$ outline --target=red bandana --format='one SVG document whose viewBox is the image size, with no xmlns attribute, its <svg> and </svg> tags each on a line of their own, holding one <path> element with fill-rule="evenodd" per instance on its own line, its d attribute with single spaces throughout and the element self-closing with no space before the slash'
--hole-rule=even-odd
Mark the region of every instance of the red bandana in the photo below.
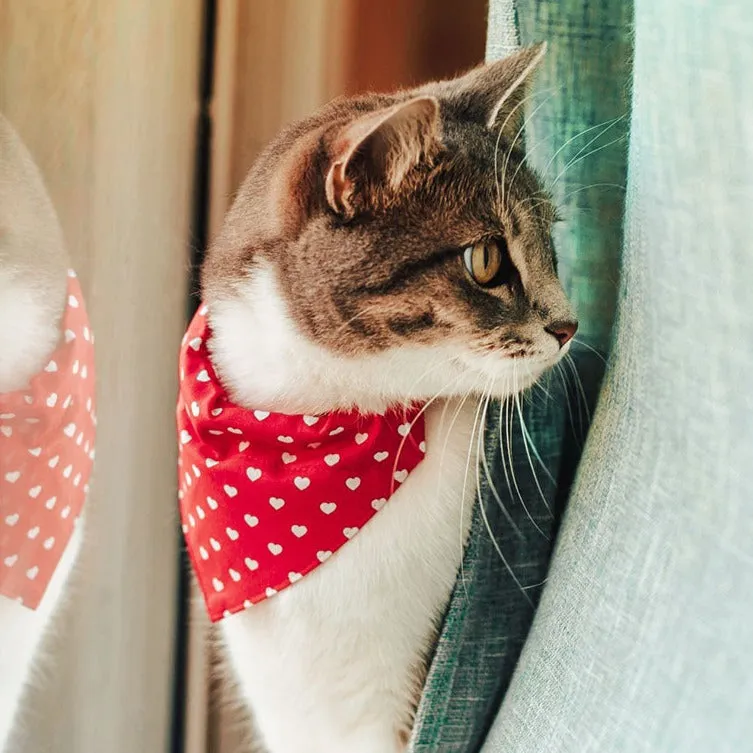
<svg viewBox="0 0 753 753">
<path fill-rule="evenodd" d="M 0 594 L 17 600 L 33 610 L 38 606 L 70 538 L 83 506 L 94 456 L 94 357 L 93 340 L 80 288 L 74 273 L 70 270 L 68 280 L 68 300 L 61 324 L 62 338 L 43 371 L 32 378 L 27 388 L 0 395 Z"/>
<path fill-rule="evenodd" d="M 373 517 L 422 459 L 425 451 L 423 418 L 418 407 L 390 411 L 383 415 L 362 415 L 355 412 L 338 412 L 319 416 L 289 415 L 241 408 L 231 402 L 213 371 L 206 343 L 210 335 L 204 306 L 190 324 L 181 349 L 181 385 L 177 411 L 180 457 L 179 462 L 180 510 L 187 547 L 212 621 L 247 608 L 291 585 L 325 561 Z"/>
</svg>

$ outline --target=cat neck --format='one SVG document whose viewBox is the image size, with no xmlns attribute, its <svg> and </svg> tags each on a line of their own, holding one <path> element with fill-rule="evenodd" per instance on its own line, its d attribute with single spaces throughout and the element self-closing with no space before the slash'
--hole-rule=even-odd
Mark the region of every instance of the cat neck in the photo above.
<svg viewBox="0 0 753 753">
<path fill-rule="evenodd" d="M 289 314 L 272 269 L 261 264 L 250 277 L 234 286 L 232 294 L 220 295 L 208 302 L 212 334 L 210 349 L 215 370 L 233 400 L 244 407 L 278 412 L 319 414 L 335 410 L 357 409 L 366 412 L 382 412 L 393 405 L 433 399 L 443 393 L 452 394 L 453 376 L 460 378 L 462 371 L 446 353 L 434 348 L 424 348 L 350 358 L 336 354 L 313 342 L 299 331 Z"/>
</svg>

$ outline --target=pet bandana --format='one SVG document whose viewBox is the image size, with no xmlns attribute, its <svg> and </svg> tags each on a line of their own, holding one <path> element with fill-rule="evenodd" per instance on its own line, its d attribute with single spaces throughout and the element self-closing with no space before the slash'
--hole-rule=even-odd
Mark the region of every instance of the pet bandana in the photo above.
<svg viewBox="0 0 753 753">
<path fill-rule="evenodd" d="M 425 455 L 424 422 L 419 407 L 390 410 L 384 414 L 363 415 L 356 412 L 335 412 L 317 416 L 281 414 L 243 408 L 231 402 L 211 366 L 207 343 L 210 334 L 204 305 L 191 322 L 181 349 L 181 382 L 177 413 L 179 448 L 179 494 L 182 526 L 188 550 L 212 622 L 242 610 L 283 590 L 323 563 L 352 538 L 381 509 Z"/>
<path fill-rule="evenodd" d="M 93 340 L 79 284 L 73 272 L 68 271 L 67 306 L 62 317 L 60 342 L 42 371 L 30 380 L 28 387 L 9 393 L 0 393 L 0 595 L 12 598 L 33 609 L 37 608 L 68 543 L 83 507 L 94 457 L 95 414 L 94 409 L 94 357 Z"/>
</svg>

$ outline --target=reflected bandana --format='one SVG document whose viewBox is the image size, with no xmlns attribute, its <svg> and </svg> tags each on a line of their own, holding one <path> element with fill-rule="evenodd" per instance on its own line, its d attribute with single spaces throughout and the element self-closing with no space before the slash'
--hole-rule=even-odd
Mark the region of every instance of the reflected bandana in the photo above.
<svg viewBox="0 0 753 753">
<path fill-rule="evenodd" d="M 179 448 L 179 492 L 182 526 L 189 554 L 212 621 L 245 609 L 290 586 L 322 563 L 353 537 L 383 506 L 425 456 L 424 421 L 419 407 L 391 410 L 382 415 L 363 415 L 356 412 L 338 412 L 315 416 L 282 414 L 242 408 L 231 402 L 213 371 L 206 342 L 210 335 L 204 306 L 198 312 L 185 335 L 181 352 L 181 382 L 177 413 Z"/>
<path fill-rule="evenodd" d="M 94 409 L 94 357 L 93 340 L 79 284 L 71 270 L 68 274 L 68 298 L 61 324 L 61 340 L 42 371 L 31 379 L 27 388 L 0 395 L 0 595 L 15 599 L 34 610 L 38 606 L 77 523 L 86 497 L 94 455 L 95 416 Z"/>
</svg>

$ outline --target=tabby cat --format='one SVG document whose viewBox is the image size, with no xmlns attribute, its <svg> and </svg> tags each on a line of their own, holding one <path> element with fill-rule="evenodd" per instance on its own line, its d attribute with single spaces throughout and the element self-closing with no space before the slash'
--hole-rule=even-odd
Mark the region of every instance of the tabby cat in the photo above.
<svg viewBox="0 0 753 753">
<path fill-rule="evenodd" d="M 181 503 L 183 527 L 202 590 L 262 742 L 271 753 L 398 753 L 407 749 L 430 650 L 459 569 L 475 497 L 478 436 L 485 396 L 503 398 L 526 388 L 564 355 L 578 325 L 558 279 L 551 231 L 556 211 L 525 160 L 520 137 L 526 86 L 546 47 L 537 45 L 448 81 L 430 83 L 412 90 L 339 99 L 283 130 L 253 166 L 208 254 L 203 270 L 203 304 L 183 343 L 179 425 L 181 429 Z"/>
</svg>

